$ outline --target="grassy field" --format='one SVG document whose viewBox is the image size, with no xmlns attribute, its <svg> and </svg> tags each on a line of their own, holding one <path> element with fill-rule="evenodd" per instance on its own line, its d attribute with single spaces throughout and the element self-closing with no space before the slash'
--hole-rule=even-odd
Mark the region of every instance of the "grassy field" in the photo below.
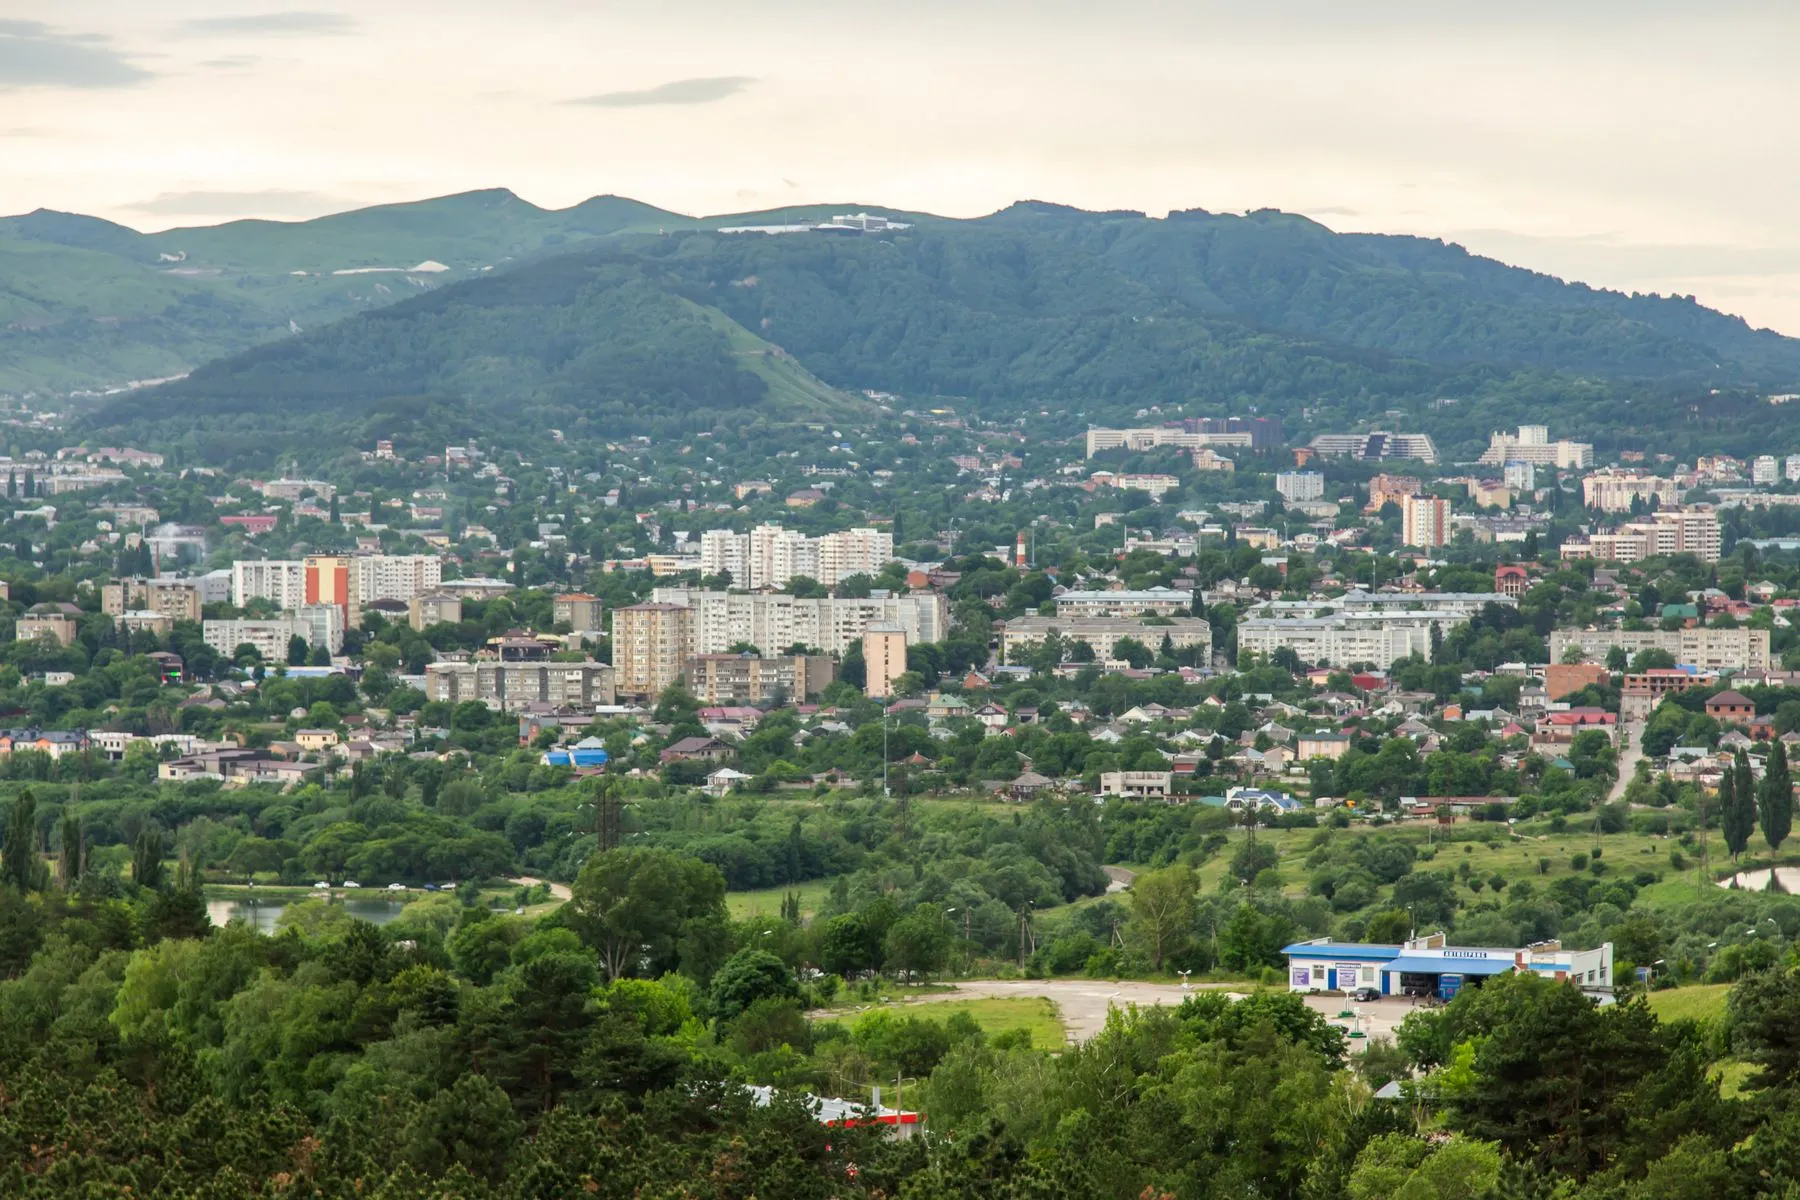
<svg viewBox="0 0 1800 1200">
<path fill-rule="evenodd" d="M 907 1009 L 907 1014 L 945 1022 L 957 1011 L 968 1013 L 989 1037 L 1020 1029 L 1029 1031 L 1033 1047 L 1041 1049 L 1060 1048 L 1067 1040 L 1067 1034 L 1054 1002 L 1044 997 L 1010 997 L 938 1002 Z"/>
<path fill-rule="evenodd" d="M 1650 992 L 1648 996 L 1648 1003 L 1659 1019 L 1664 1021 L 1685 1020 L 1703 1020 L 1717 1017 L 1723 1014 L 1730 984 L 1698 985 Z"/>
<path fill-rule="evenodd" d="M 1414 869 L 1460 872 L 1461 863 L 1468 862 L 1471 874 L 1487 879 L 1497 874 L 1510 882 L 1529 878 L 1536 887 L 1578 873 L 1572 862 L 1577 854 L 1591 859 L 1596 845 L 1601 848 L 1602 879 L 1631 879 L 1643 871 L 1663 877 L 1655 888 L 1692 897 L 1696 886 L 1692 852 L 1682 851 L 1689 864 L 1681 873 L 1672 868 L 1669 852 L 1678 845 L 1675 839 L 1629 833 L 1596 836 L 1587 831 L 1516 835 L 1503 826 L 1487 823 L 1464 823 L 1446 828 L 1421 822 L 1375 827 L 1360 825 L 1330 832 L 1331 838 L 1398 837 L 1414 844 L 1420 853 Z M 1284 893 L 1297 898 L 1306 894 L 1306 859 L 1318 830 L 1258 830 L 1256 837 L 1278 849 Z M 1203 889 L 1216 889 L 1244 835 L 1234 832 L 1230 848 L 1198 867 Z M 1723 850 L 1715 843 L 1715 863 Z"/>
<path fill-rule="evenodd" d="M 831 887 L 831 880 L 814 880 L 791 886 L 728 893 L 726 897 L 728 911 L 733 919 L 744 920 L 759 916 L 779 916 L 782 898 L 790 892 L 798 892 L 800 896 L 802 919 L 810 919 L 828 895 Z"/>
</svg>

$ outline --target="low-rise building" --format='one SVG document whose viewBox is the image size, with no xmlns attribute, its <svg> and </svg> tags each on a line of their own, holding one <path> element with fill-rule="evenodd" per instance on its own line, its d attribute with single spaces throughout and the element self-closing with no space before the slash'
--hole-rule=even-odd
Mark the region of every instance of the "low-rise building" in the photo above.
<svg viewBox="0 0 1800 1200">
<path fill-rule="evenodd" d="M 29 641 L 48 636 L 64 647 L 73 645 L 78 635 L 77 619 L 80 613 L 79 608 L 71 604 L 55 603 L 39 603 L 15 621 L 15 639 Z"/>
<path fill-rule="evenodd" d="M 1119 796 L 1136 799 L 1169 799 L 1172 789 L 1173 772 L 1168 771 L 1116 771 L 1102 773 L 1100 777 L 1100 791 L 1102 795 Z"/>
</svg>

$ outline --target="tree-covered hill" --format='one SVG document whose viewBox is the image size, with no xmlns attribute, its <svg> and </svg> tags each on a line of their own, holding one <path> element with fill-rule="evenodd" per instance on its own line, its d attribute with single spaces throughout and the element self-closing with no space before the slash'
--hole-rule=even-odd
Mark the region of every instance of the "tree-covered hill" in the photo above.
<svg viewBox="0 0 1800 1200">
<path fill-rule="evenodd" d="M 1517 365 L 1627 377 L 1676 375 L 1730 382 L 1792 379 L 1800 369 L 1800 343 L 1699 305 L 1692 298 L 1628 295 L 1513 267 L 1436 239 L 1336 232 L 1302 216 L 1267 209 L 1241 216 L 1194 210 L 1154 222 L 1134 213 L 1090 213 L 1044 205 L 1020 204 L 988 218 L 986 223 L 1033 232 L 1081 246 L 1132 278 L 1204 311 L 1233 315 L 1259 325 L 1436 362 Z"/>
<path fill-rule="evenodd" d="M 994 416 L 1031 416 L 1050 407 L 1081 422 L 1127 421 L 1151 405 L 1282 413 L 1296 432 L 1369 424 L 1427 426 L 1457 455 L 1481 444 L 1490 428 L 1543 420 L 1600 441 L 1662 429 L 1702 435 L 1725 419 L 1742 433 L 1756 392 L 1800 387 L 1800 343 L 1682 300 L 1609 293 L 1522 271 L 1428 240 L 1341 234 L 1289 214 L 1140 216 L 1024 203 L 975 222 L 916 217 L 910 229 L 881 235 L 722 235 L 699 226 L 812 219 L 834 207 L 692 221 L 613 197 L 551 212 L 497 190 L 294 223 L 248 222 L 141 237 L 102 222 L 39 213 L 0 226 L 0 389 L 159 378 L 213 359 L 189 381 L 112 402 L 93 427 L 151 440 L 237 431 L 274 446 L 286 435 L 362 437 L 372 403 L 406 395 L 463 405 L 472 424 L 492 426 L 492 415 L 580 432 L 690 429 L 758 404 L 767 415 L 830 414 L 861 388 L 954 399 Z M 367 274 L 366 263 L 406 266 Z"/>
<path fill-rule="evenodd" d="M 1369 422 L 1430 423 L 1457 444 L 1484 439 L 1488 428 L 1522 420 L 1581 421 L 1586 431 L 1681 420 L 1681 389 L 1637 387 L 1529 367 L 1434 363 L 1253 324 L 1135 277 L 1073 238 L 980 222 L 931 225 L 886 237 L 720 235 L 703 231 L 617 238 L 454 285 L 209 365 L 183 382 L 119 398 L 100 413 L 89 433 L 155 441 L 235 430 L 269 447 L 388 436 L 368 425 L 370 407 L 395 396 L 427 396 L 468 406 L 468 421 L 491 431 L 552 426 L 574 434 L 669 433 L 709 427 L 723 415 L 755 410 L 777 420 L 841 411 L 858 388 L 953 398 L 990 416 L 1027 416 L 1054 409 L 1072 423 L 1130 420 L 1145 405 L 1188 406 L 1188 411 L 1248 408 L 1285 415 L 1296 431 Z"/>
</svg>

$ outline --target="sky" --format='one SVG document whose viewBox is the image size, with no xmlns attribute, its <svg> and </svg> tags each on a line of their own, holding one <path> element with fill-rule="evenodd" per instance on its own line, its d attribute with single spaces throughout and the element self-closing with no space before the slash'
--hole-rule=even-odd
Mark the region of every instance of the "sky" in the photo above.
<svg viewBox="0 0 1800 1200">
<path fill-rule="evenodd" d="M 584 0 L 0 0 L 0 213 L 63 208 L 150 229 L 252 216 L 290 219 L 477 188 L 504 187 L 549 208 L 610 192 L 696 215 L 823 201 L 976 216 L 1025 197 L 1093 208 L 1242 210 L 1271 207 L 1307 214 L 1336 229 L 1439 236 L 1512 263 L 1620 289 L 1682 294 L 1800 337 L 1799 76 L 1787 60 L 1800 32 L 1800 5 L 1748 0 L 1238 0 L 911 0 L 905 5 Z"/>
</svg>

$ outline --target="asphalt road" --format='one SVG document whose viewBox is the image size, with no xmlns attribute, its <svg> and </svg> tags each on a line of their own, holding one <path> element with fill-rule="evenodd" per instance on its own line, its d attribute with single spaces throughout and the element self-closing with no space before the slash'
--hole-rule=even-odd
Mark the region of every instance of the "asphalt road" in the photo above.
<svg viewBox="0 0 1800 1200">
<path fill-rule="evenodd" d="M 1179 1004 L 1184 994 L 1180 986 L 1129 981 L 1049 980 L 977 980 L 958 983 L 953 991 L 925 994 L 901 1003 L 912 1004 L 987 998 L 1045 997 L 1056 1003 L 1071 1042 L 1085 1041 L 1103 1028 L 1110 1006 Z M 1367 1004 L 1349 1004 L 1341 997 L 1307 996 L 1308 1005 L 1336 1022 L 1338 1013 L 1348 1008 L 1357 1014 L 1363 1031 L 1371 1037 L 1392 1035 L 1393 1030 L 1414 1008 L 1405 998 L 1388 998 Z M 1353 1050 L 1366 1045 L 1366 1039 L 1351 1039 Z"/>
<path fill-rule="evenodd" d="M 1618 757 L 1618 778 L 1609 794 L 1609 800 L 1616 800 L 1622 797 L 1626 787 L 1632 780 L 1639 760 L 1643 757 L 1641 749 L 1641 741 L 1644 730 L 1644 722 L 1635 722 L 1625 726 L 1621 734 L 1624 743 Z"/>
</svg>

